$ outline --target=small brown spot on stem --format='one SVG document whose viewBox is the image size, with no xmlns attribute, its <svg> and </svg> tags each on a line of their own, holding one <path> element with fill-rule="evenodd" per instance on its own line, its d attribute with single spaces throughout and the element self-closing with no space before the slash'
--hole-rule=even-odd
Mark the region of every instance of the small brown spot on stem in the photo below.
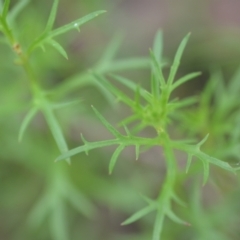
<svg viewBox="0 0 240 240">
<path fill-rule="evenodd" d="M 14 43 L 13 46 L 14 53 L 15 52 L 19 55 L 23 54 L 22 53 L 22 50 L 20 44 L 19 43 Z"/>
</svg>

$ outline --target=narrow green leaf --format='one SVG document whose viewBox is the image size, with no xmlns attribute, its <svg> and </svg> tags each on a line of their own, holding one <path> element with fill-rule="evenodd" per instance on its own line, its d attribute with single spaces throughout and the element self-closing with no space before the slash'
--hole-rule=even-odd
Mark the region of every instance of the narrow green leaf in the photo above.
<svg viewBox="0 0 240 240">
<path fill-rule="evenodd" d="M 82 133 L 81 134 L 81 138 L 84 144 L 86 144 L 91 143 L 87 141 L 84 137 Z"/>
<path fill-rule="evenodd" d="M 50 195 L 48 194 L 44 194 L 44 195 L 39 197 L 41 198 L 34 204 L 33 208 L 30 212 L 27 220 L 27 224 L 33 229 L 39 227 L 44 221 L 49 213 L 50 209 L 50 204 L 49 206 L 50 200 Z"/>
<path fill-rule="evenodd" d="M 116 163 L 118 157 L 122 151 L 125 147 L 124 145 L 120 145 L 115 151 L 112 156 L 109 164 L 109 174 L 112 174 L 113 169 Z"/>
<path fill-rule="evenodd" d="M 153 99 L 152 94 L 146 91 L 145 98 L 146 99 L 148 103 L 152 104 L 153 103 Z"/>
<path fill-rule="evenodd" d="M 152 54 L 153 60 L 152 67 L 151 86 L 151 91 L 154 97 L 157 98 L 159 97 L 160 91 L 160 84 L 164 84 L 164 79 L 162 75 L 163 74 L 159 75 L 159 73 L 162 73 L 160 65 L 162 60 L 163 39 L 162 35 L 162 31 L 158 31 L 155 37 L 153 45 L 153 50 Z M 158 73 L 157 75 L 155 72 L 155 67 Z"/>
<path fill-rule="evenodd" d="M 159 139 L 160 138 L 151 138 L 133 137 L 129 138 L 124 136 L 123 135 L 121 139 L 112 139 L 103 141 L 93 142 L 89 142 L 83 141 L 86 142 L 85 145 L 72 149 L 58 157 L 55 161 L 59 161 L 77 154 L 83 152 L 98 148 L 101 148 L 107 146 L 118 145 L 122 145 L 122 144 L 126 146 L 136 145 L 137 144 L 141 146 L 148 146 L 152 147 L 156 145 L 159 146 L 159 144 L 162 144 Z"/>
<path fill-rule="evenodd" d="M 64 33 L 73 29 L 75 29 L 79 30 L 79 26 L 92 19 L 96 17 L 100 14 L 106 12 L 104 11 L 98 11 L 94 12 L 85 16 L 85 17 L 79 19 L 73 22 L 56 29 L 49 32 L 46 32 L 46 30 L 36 39 L 34 41 L 29 47 L 27 51 L 29 55 L 36 47 L 43 45 L 43 43 L 49 39 L 51 39 L 56 36 Z M 48 26 L 51 26 L 52 18 L 51 19 Z M 53 14 L 52 17 L 54 16 Z"/>
<path fill-rule="evenodd" d="M 21 125 L 18 138 L 18 140 L 20 143 L 22 139 L 25 131 L 27 128 L 27 127 L 33 118 L 36 114 L 38 110 L 38 108 L 37 107 L 33 107 L 26 115 Z"/>
<path fill-rule="evenodd" d="M 27 53 L 30 54 L 35 48 L 40 47 L 41 47 L 44 52 L 45 52 L 44 44 L 45 42 L 48 38 L 47 33 L 43 32 L 40 36 L 35 39 L 30 45 L 27 50 Z"/>
<path fill-rule="evenodd" d="M 158 63 L 161 64 L 162 57 L 163 43 L 163 35 L 161 30 L 158 30 L 156 35 L 154 39 L 153 50 L 154 56 L 155 56 Z"/>
<path fill-rule="evenodd" d="M 49 127 L 60 151 L 63 154 L 67 152 L 68 152 L 68 147 L 64 137 L 61 129 L 58 122 L 51 109 L 46 105 L 45 105 L 42 110 Z M 67 162 L 70 163 L 70 158 L 66 158 Z"/>
<path fill-rule="evenodd" d="M 64 182 L 63 187 L 65 196 L 72 205 L 75 208 L 81 213 L 87 217 L 89 218 L 93 218 L 96 214 L 96 210 L 97 211 L 95 207 L 87 197 L 76 188 L 74 187 L 72 183 L 68 182 Z"/>
<path fill-rule="evenodd" d="M 113 61 L 114 57 L 115 56 L 117 52 L 120 47 L 121 43 L 123 39 L 123 38 L 122 34 L 118 34 L 120 33 L 116 34 L 108 45 L 104 52 L 104 53 L 99 62 L 97 65 L 98 66 L 97 68 L 103 69 L 107 69 L 109 65 Z"/>
<path fill-rule="evenodd" d="M 173 191 L 172 194 L 171 194 L 174 201 L 180 205 L 184 207 L 187 207 L 185 202 L 178 197 Z"/>
<path fill-rule="evenodd" d="M 63 26 L 58 28 L 54 30 L 49 33 L 49 37 L 54 37 L 62 34 L 73 29 L 75 29 L 79 30 L 79 27 L 85 23 L 93 19 L 101 14 L 105 13 L 107 11 L 100 10 L 102 11 L 97 11 L 89 14 L 81 18 Z"/>
<path fill-rule="evenodd" d="M 92 108 L 99 119 L 103 124 L 112 134 L 118 138 L 120 138 L 123 136 L 107 121 L 92 105 Z"/>
<path fill-rule="evenodd" d="M 209 134 L 207 134 L 197 145 L 200 150 L 200 146 L 202 146 L 207 140 L 209 136 Z"/>
<path fill-rule="evenodd" d="M 231 167 L 229 164 L 229 163 L 222 161 L 216 158 L 210 156 L 202 152 L 199 152 L 194 155 L 200 159 L 202 159 L 208 161 L 208 162 L 220 167 L 223 169 L 233 172 L 235 172 L 240 169 L 239 167 L 235 168 Z"/>
<path fill-rule="evenodd" d="M 100 80 L 98 85 L 96 85 L 96 84 L 98 80 L 98 78 L 92 76 L 88 71 L 85 72 L 80 74 L 77 74 L 67 79 L 60 84 L 55 91 L 59 96 L 65 95 L 67 91 L 68 93 L 74 91 L 82 86 L 89 85 L 93 85 L 92 84 L 97 86 L 97 87 L 101 85 L 102 88 L 98 88 L 104 93 L 104 96 L 109 95 L 109 91 L 107 91 L 108 87 L 102 85 Z M 97 66 L 93 68 L 93 72 L 95 72 L 99 74 L 103 74 L 111 72 L 121 71 L 130 69 L 130 70 L 142 68 L 149 68 L 150 64 L 149 59 L 147 58 L 140 58 L 142 59 L 136 58 L 138 59 L 133 59 L 121 60 L 115 61 L 108 65 L 107 68 L 103 68 L 102 69 L 101 64 L 97 64 Z M 113 102 L 112 97 L 106 97 Z"/>
<path fill-rule="evenodd" d="M 134 108 L 135 104 L 135 102 L 130 99 L 130 98 L 126 96 L 126 94 L 122 92 L 117 88 L 115 87 L 111 84 L 104 78 L 98 74 L 94 73 L 93 74 L 93 75 L 96 79 L 97 81 L 98 79 L 101 84 L 102 84 L 114 94 L 122 101 L 126 104 L 133 108 Z"/>
<path fill-rule="evenodd" d="M 95 207 L 94 206 L 84 195 L 79 192 L 74 193 L 70 192 L 69 192 L 70 194 L 68 198 L 69 201 L 72 205 L 75 208 L 81 213 L 86 216 L 86 217 L 91 218 L 95 215 L 96 211 Z"/>
<path fill-rule="evenodd" d="M 127 136 L 131 136 L 131 134 L 129 130 L 126 125 L 123 125 L 125 131 L 127 135 Z"/>
<path fill-rule="evenodd" d="M 136 160 L 138 160 L 139 156 L 139 151 L 140 153 L 139 149 L 140 151 L 140 145 L 136 144 L 135 147 Z"/>
<path fill-rule="evenodd" d="M 184 83 L 190 80 L 192 80 L 192 79 L 197 77 L 201 75 L 203 73 L 199 72 L 194 72 L 196 73 L 192 73 L 188 74 L 185 76 L 181 78 L 175 82 L 173 84 L 171 88 L 171 92 L 172 91 Z"/>
<path fill-rule="evenodd" d="M 189 97 L 182 100 L 175 102 L 177 103 L 173 102 L 173 103 L 171 102 L 166 105 L 168 105 L 168 109 L 172 111 L 172 110 L 176 110 L 181 108 L 188 107 L 198 102 L 199 98 L 200 97 L 194 96 L 193 97 Z"/>
<path fill-rule="evenodd" d="M 128 117 L 121 121 L 119 124 L 121 126 L 127 125 L 139 119 L 140 118 L 136 115 L 132 115 Z"/>
<path fill-rule="evenodd" d="M 150 205 L 140 210 L 124 221 L 121 225 L 127 225 L 132 223 L 138 220 L 144 216 L 157 209 L 157 207 L 154 203 L 153 205 Z"/>
<path fill-rule="evenodd" d="M 116 102 L 114 101 L 116 101 L 115 97 L 104 85 L 97 81 L 96 80 L 93 76 L 90 77 L 94 80 L 92 82 L 95 87 L 99 90 L 106 99 L 110 105 L 115 106 Z M 91 82 L 91 79 L 89 79 L 88 84 L 92 84 L 89 82 Z"/>
<path fill-rule="evenodd" d="M 207 182 L 209 175 L 209 162 L 202 160 L 203 165 L 204 169 L 203 178 L 203 184 L 204 186 Z"/>
<path fill-rule="evenodd" d="M 18 1 L 11 10 L 8 14 L 9 21 L 13 22 L 21 12 L 27 5 L 30 1 L 31 0 L 20 0 L 22 1 Z"/>
<path fill-rule="evenodd" d="M 144 99 L 147 92 L 146 90 L 142 88 L 138 85 L 136 84 L 132 81 L 131 80 L 124 77 L 119 76 L 114 74 L 110 74 L 111 78 L 112 76 L 114 80 L 116 80 L 122 84 L 135 92 L 136 92 L 137 89 L 138 91 L 138 92 Z"/>
<path fill-rule="evenodd" d="M 62 96 L 62 95 L 66 95 L 66 93 L 70 93 L 77 90 L 82 87 L 92 85 L 98 89 L 108 101 L 111 105 L 115 104 L 115 96 L 100 82 L 92 75 L 92 72 L 88 71 L 81 73 L 66 79 L 60 84 L 59 83 L 59 87 L 55 88 L 54 94 L 55 93 L 58 97 L 58 98 Z"/>
<path fill-rule="evenodd" d="M 211 106 L 211 101 L 214 95 L 215 90 L 216 92 L 216 86 L 218 85 L 219 77 L 217 72 L 216 74 L 216 71 L 210 73 L 210 78 L 205 87 L 204 90 L 201 95 L 200 103 L 203 109 L 204 108 L 208 108 L 210 104 Z"/>
<path fill-rule="evenodd" d="M 172 147 L 183 151 L 187 152 L 187 153 L 197 157 L 198 159 L 207 161 L 210 163 L 220 167 L 223 169 L 230 171 L 235 173 L 237 170 L 240 170 L 240 167 L 234 168 L 230 166 L 227 162 L 221 161 L 221 160 L 210 156 L 200 151 L 199 146 L 193 145 L 184 144 L 177 142 L 170 142 L 172 143 Z"/>
<path fill-rule="evenodd" d="M 181 42 L 179 46 L 175 56 L 174 59 L 173 63 L 171 67 L 169 77 L 167 81 L 168 85 L 171 86 L 175 77 L 177 71 L 180 64 L 180 61 L 184 50 L 190 36 L 190 32 L 189 34 L 187 34 Z"/>
<path fill-rule="evenodd" d="M 113 72 L 129 70 L 140 69 L 147 69 L 150 67 L 150 63 L 149 58 L 139 57 L 137 58 L 131 58 L 127 59 L 115 60 L 109 64 L 109 66 L 108 67 L 104 69 L 104 72 Z M 166 63 L 162 64 L 165 65 L 165 64 Z"/>
<path fill-rule="evenodd" d="M 132 133 L 135 134 L 139 133 L 141 131 L 146 127 L 147 127 L 147 124 L 146 124 L 142 122 L 138 124 L 132 128 Z"/>
<path fill-rule="evenodd" d="M 47 39 L 46 42 L 47 43 L 54 47 L 64 58 L 68 59 L 68 57 L 66 51 L 64 49 L 59 43 L 52 39 Z"/>
<path fill-rule="evenodd" d="M 154 205 L 155 203 L 157 209 L 158 206 L 158 203 L 150 198 L 142 194 L 140 194 L 140 196 L 144 201 L 150 205 Z"/>
<path fill-rule="evenodd" d="M 163 75 L 162 69 L 162 65 L 160 65 L 153 52 L 150 49 L 150 54 L 152 65 L 152 70 L 155 74 L 158 79 L 161 86 L 161 87 L 165 86 L 165 79 Z"/>
<path fill-rule="evenodd" d="M 72 156 L 73 156 L 82 152 L 85 152 L 93 149 L 100 148 L 107 146 L 122 144 L 121 143 L 118 139 L 111 139 L 113 140 L 109 140 L 97 142 L 89 142 L 88 144 L 84 145 L 83 145 L 79 147 L 74 148 L 64 153 L 58 157 L 57 157 L 55 161 L 65 160 L 63 159 L 68 158 Z"/>
<path fill-rule="evenodd" d="M 2 14 L 1 14 L 3 19 L 5 20 L 7 16 L 9 10 L 10 0 L 5 0 L 3 5 Z"/>
<path fill-rule="evenodd" d="M 188 154 L 187 164 L 186 169 L 186 173 L 188 173 L 192 160 L 193 155 L 192 154 Z"/>
<path fill-rule="evenodd" d="M 158 99 L 160 94 L 160 88 L 159 83 L 157 79 L 157 78 L 153 72 L 151 74 L 151 92 L 153 96 L 154 99 Z"/>
<path fill-rule="evenodd" d="M 46 27 L 44 31 L 45 32 L 47 33 L 52 30 L 53 26 L 56 16 L 58 6 L 59 0 L 54 0 L 53 4 L 48 20 Z"/>
<path fill-rule="evenodd" d="M 177 222 L 176 223 L 185 225 L 190 226 L 190 224 L 185 221 L 181 219 L 177 216 L 176 216 L 172 210 L 171 209 L 167 209 L 166 214 L 173 222 Z"/>
<path fill-rule="evenodd" d="M 67 107 L 78 104 L 82 101 L 80 100 L 73 100 L 75 101 L 65 102 L 61 103 L 51 104 L 51 108 L 54 109 L 59 109 Z"/>
<path fill-rule="evenodd" d="M 140 86 L 138 85 L 136 89 L 134 98 L 137 110 L 138 109 L 142 109 L 140 97 Z"/>
</svg>

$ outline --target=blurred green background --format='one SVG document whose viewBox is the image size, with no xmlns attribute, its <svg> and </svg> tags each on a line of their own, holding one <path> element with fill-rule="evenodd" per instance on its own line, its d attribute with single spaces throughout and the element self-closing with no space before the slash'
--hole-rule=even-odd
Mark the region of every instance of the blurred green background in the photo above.
<svg viewBox="0 0 240 240">
<path fill-rule="evenodd" d="M 69 239 L 114 240 L 141 240 L 151 239 L 152 227 L 154 216 L 150 215 L 140 221 L 128 226 L 119 226 L 125 219 L 144 205 L 144 201 L 139 197 L 141 193 L 151 197 L 156 197 L 164 177 L 165 167 L 161 149 L 154 148 L 142 154 L 137 162 L 132 148 L 122 154 L 112 175 L 108 175 L 108 163 L 113 149 L 94 150 L 87 155 L 81 154 L 73 157 L 71 166 L 64 162 L 54 163 L 54 159 L 60 154 L 42 114 L 38 114 L 28 128 L 21 143 L 17 140 L 20 125 L 30 105 L 31 97 L 28 84 L 21 68 L 14 63 L 15 56 L 10 48 L 1 39 L 0 50 L 0 205 L 0 240 L 65 240 Z M 181 64 L 179 75 L 193 71 L 203 71 L 202 77 L 188 83 L 176 94 L 182 97 L 187 95 L 200 94 L 209 76 L 209 70 L 216 66 L 222 69 L 226 80 L 236 71 L 240 62 L 240 17 L 239 12 L 240 2 L 236 0 L 161 0 L 70 0 L 60 0 L 55 26 L 56 28 L 96 10 L 107 10 L 107 12 L 82 27 L 80 34 L 74 31 L 57 38 L 67 51 L 69 59 L 65 59 L 49 46 L 45 52 L 38 48 L 31 60 L 35 70 L 45 89 L 53 90 L 60 84 L 84 73 L 95 66 L 114 37 L 120 34 L 122 38 L 121 46 L 115 58 L 120 59 L 148 55 L 156 31 L 161 28 L 164 33 L 164 55 L 168 60 L 172 58 L 180 41 L 188 32 L 192 33 Z M 213 169 L 213 180 L 203 189 L 201 185 L 192 186 L 191 179 L 201 178 L 201 168 L 196 167 L 189 176 L 184 173 L 185 156 L 177 152 L 181 171 L 179 175 L 178 193 L 185 201 L 190 203 L 186 209 L 178 210 L 183 218 L 192 223 L 191 227 L 178 225 L 168 220 L 164 223 L 163 239 L 200 239 L 204 240 L 225 239 L 239 239 L 240 234 L 239 230 L 240 192 L 238 177 L 219 170 Z M 90 141 L 103 140 L 112 137 L 96 118 L 90 108 L 92 103 L 112 124 L 116 124 L 128 114 L 123 106 L 112 107 L 99 89 L 86 85 L 82 88 L 72 89 L 71 93 L 59 99 L 81 99 L 80 103 L 55 112 L 70 148 L 81 145 L 80 132 Z M 19 16 L 13 28 L 24 48 L 28 46 L 44 29 L 53 2 L 32 0 Z M 149 88 L 149 69 L 133 70 L 119 71 L 119 74 L 126 75 Z M 11 0 L 11 8 L 20 0 Z"/>
</svg>

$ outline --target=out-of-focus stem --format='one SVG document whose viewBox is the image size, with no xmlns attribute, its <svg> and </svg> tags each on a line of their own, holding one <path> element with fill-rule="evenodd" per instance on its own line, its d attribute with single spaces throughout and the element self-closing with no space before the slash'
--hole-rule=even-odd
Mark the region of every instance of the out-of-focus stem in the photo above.
<svg viewBox="0 0 240 240">
<path fill-rule="evenodd" d="M 37 89 L 39 89 L 39 85 L 36 77 L 33 70 L 31 65 L 29 61 L 29 57 L 23 50 L 21 46 L 21 45 L 12 32 L 10 27 L 5 18 L 4 20 L 2 16 L 0 16 L 1 29 L 3 33 L 8 41 L 11 47 L 14 52 L 18 57 L 18 59 L 17 63 L 22 66 L 27 77 L 29 81 L 31 90 L 33 95 L 37 95 L 36 94 Z"/>
<path fill-rule="evenodd" d="M 165 214 L 165 210 L 170 207 L 169 206 L 171 201 L 175 180 L 176 179 L 177 167 L 175 158 L 172 147 L 171 146 L 170 140 L 167 134 L 168 133 L 163 132 L 162 134 L 163 140 L 163 145 L 164 153 L 166 161 L 166 170 L 167 168 L 166 178 L 164 182 L 163 186 L 160 192 L 157 200 L 158 202 L 158 208 L 153 233 L 153 240 L 160 240 L 161 238 L 162 225 L 163 225 Z"/>
</svg>

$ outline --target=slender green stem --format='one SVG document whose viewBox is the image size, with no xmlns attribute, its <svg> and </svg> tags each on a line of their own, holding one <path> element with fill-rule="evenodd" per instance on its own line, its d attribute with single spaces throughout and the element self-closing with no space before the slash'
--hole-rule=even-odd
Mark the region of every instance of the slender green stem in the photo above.
<svg viewBox="0 0 240 240">
<path fill-rule="evenodd" d="M 23 68 L 28 80 L 33 97 L 35 105 L 41 110 L 44 115 L 48 125 L 56 142 L 59 149 L 62 153 L 68 152 L 68 148 L 62 132 L 57 120 L 55 116 L 48 100 L 36 77 L 33 69 L 29 60 L 29 55 L 22 49 L 21 45 L 15 37 L 11 30 L 6 20 L 1 15 L 0 17 L 1 30 L 4 34 L 8 40 L 13 50 L 18 57 L 18 61 L 19 65 Z"/>
<path fill-rule="evenodd" d="M 2 28 L 1 30 L 7 39 L 12 49 L 18 57 L 19 59 L 18 64 L 22 66 L 27 77 L 30 83 L 30 87 L 32 91 L 33 95 L 35 95 L 37 87 L 38 88 L 40 88 L 37 80 L 31 65 L 29 61 L 29 57 L 28 56 L 23 50 L 20 43 L 19 42 L 14 35 L 11 29 L 6 20 L 1 15 L 0 17 L 0 21 Z"/>
<path fill-rule="evenodd" d="M 162 227 L 165 215 L 166 209 L 168 209 L 170 204 L 171 199 L 175 181 L 176 178 L 177 168 L 175 157 L 171 146 L 169 137 L 166 132 L 162 133 L 163 141 L 163 147 L 166 160 L 167 170 L 166 178 L 157 200 L 159 204 L 158 210 L 154 226 L 153 235 L 153 240 L 159 240 L 161 239 L 161 235 Z"/>
<path fill-rule="evenodd" d="M 164 214 L 162 212 L 158 211 L 157 214 L 156 219 L 154 224 L 153 237 L 152 239 L 155 240 L 160 240 L 162 230 L 164 218 Z"/>
<path fill-rule="evenodd" d="M 0 17 L 0 22 L 2 26 L 2 28 L 1 29 L 4 34 L 12 46 L 15 42 L 15 38 L 13 36 L 12 32 L 9 27 L 5 19 L 1 16 Z"/>
</svg>

